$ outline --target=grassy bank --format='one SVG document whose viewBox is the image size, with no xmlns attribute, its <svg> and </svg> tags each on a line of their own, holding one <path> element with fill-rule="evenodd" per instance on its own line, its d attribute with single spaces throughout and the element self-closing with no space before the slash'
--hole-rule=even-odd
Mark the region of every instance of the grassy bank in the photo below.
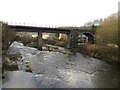
<svg viewBox="0 0 120 90">
<path fill-rule="evenodd" d="M 96 45 L 89 45 L 87 44 L 82 46 L 77 50 L 81 53 L 86 54 L 90 56 L 91 57 L 92 57 L 102 60 L 112 63 L 120 64 L 120 62 L 118 58 L 118 47 L 113 47 L 106 45 L 100 45 L 94 44 Z"/>
</svg>

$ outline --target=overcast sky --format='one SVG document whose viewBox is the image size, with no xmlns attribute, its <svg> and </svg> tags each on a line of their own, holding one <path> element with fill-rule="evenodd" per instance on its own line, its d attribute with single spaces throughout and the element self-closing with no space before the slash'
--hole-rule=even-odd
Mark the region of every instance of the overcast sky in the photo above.
<svg viewBox="0 0 120 90">
<path fill-rule="evenodd" d="M 6 21 L 10 23 L 12 22 L 13 24 L 17 23 L 18 24 L 23 23 L 21 24 L 26 23 L 25 25 L 32 25 L 46 26 L 50 25 L 51 26 L 79 26 L 83 25 L 87 22 L 92 21 L 96 19 L 104 18 L 118 11 L 118 1 L 120 1 L 120 0 L 0 0 L 0 21 Z"/>
</svg>

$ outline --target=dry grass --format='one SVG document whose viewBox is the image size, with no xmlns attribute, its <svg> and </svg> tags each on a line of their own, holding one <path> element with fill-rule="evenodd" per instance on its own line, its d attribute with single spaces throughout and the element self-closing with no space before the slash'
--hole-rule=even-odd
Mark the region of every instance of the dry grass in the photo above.
<svg viewBox="0 0 120 90">
<path fill-rule="evenodd" d="M 85 53 L 83 54 L 87 54 L 92 57 L 98 58 L 102 60 L 105 60 L 111 62 L 120 63 L 120 61 L 118 59 L 118 48 L 116 47 L 110 47 L 107 45 L 95 45 L 97 44 L 91 45 L 86 45 L 88 44 L 84 45 L 83 45 L 80 50 L 80 52 Z"/>
</svg>

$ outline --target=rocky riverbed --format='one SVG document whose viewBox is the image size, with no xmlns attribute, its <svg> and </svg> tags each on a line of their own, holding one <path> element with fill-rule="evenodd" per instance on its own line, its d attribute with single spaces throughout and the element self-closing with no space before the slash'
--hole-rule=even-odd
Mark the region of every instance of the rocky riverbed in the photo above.
<svg viewBox="0 0 120 90">
<path fill-rule="evenodd" d="M 79 53 L 77 53 L 74 55 L 70 54 L 70 55 L 52 51 L 40 51 L 35 48 L 25 46 L 21 43 L 15 42 L 14 43 L 13 42 L 9 48 L 9 51 L 11 54 L 20 53 L 22 57 L 19 62 L 18 64 L 19 70 L 15 71 L 8 71 L 4 72 L 5 79 L 4 77 L 3 82 L 3 88 L 116 88 L 119 86 L 118 79 L 119 78 L 118 74 L 120 73 L 118 69 L 114 66 L 108 64 L 100 60 L 93 58 L 88 57 L 90 56 L 85 56 Z"/>
</svg>

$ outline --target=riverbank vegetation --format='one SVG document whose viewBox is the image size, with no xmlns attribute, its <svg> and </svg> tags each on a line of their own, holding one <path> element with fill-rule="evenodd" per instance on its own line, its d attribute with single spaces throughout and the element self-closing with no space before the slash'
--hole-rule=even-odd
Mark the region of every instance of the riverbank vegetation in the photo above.
<svg viewBox="0 0 120 90">
<path fill-rule="evenodd" d="M 6 71 L 13 70 L 18 70 L 17 62 L 19 61 L 21 56 L 20 53 L 12 54 L 11 55 L 8 51 L 9 46 L 16 40 L 16 32 L 14 30 L 10 30 L 10 29 L 7 24 L 3 24 L 2 35 L 2 72 L 3 74 L 4 70 L 8 70 Z"/>
<path fill-rule="evenodd" d="M 80 52 L 87 54 L 93 57 L 101 59 L 107 61 L 111 62 L 118 63 L 120 64 L 120 62 L 118 58 L 118 16 L 116 12 L 115 14 L 113 14 L 104 20 L 98 28 L 96 28 L 96 44 L 92 45 L 84 44 L 86 45 L 81 46 L 82 48 Z"/>
<path fill-rule="evenodd" d="M 120 63 L 119 59 L 118 58 L 118 14 L 116 13 L 112 15 L 105 19 L 103 23 L 101 24 L 100 28 L 97 29 L 96 34 L 97 43 L 100 47 L 98 51 L 102 52 L 104 57 L 110 61 L 117 62 L 119 62 Z"/>
<path fill-rule="evenodd" d="M 10 30 L 10 29 L 7 24 L 3 24 L 2 35 L 2 51 L 6 51 L 12 42 L 15 41 L 16 37 L 16 32 L 14 30 Z"/>
</svg>

